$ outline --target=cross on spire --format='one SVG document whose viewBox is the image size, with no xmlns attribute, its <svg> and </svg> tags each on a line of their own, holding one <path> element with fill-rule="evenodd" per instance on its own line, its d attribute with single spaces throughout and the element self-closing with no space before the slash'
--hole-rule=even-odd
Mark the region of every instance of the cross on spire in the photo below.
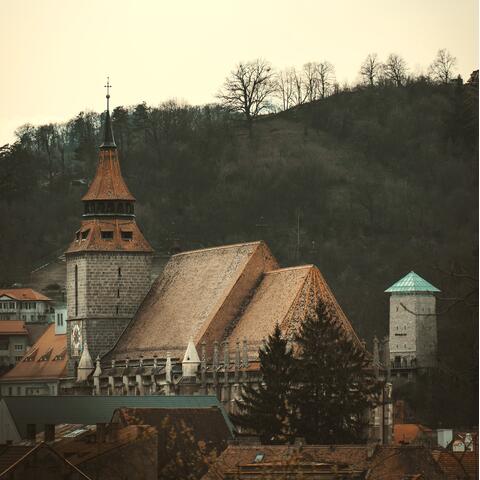
<svg viewBox="0 0 480 480">
<path fill-rule="evenodd" d="M 100 147 L 103 148 L 116 148 L 113 133 L 111 122 L 109 109 L 110 89 L 112 87 L 109 80 L 109 77 L 107 77 L 107 82 L 104 86 L 107 90 L 106 98 L 107 100 L 107 110 L 105 116 L 104 137 L 104 141 Z"/>
<path fill-rule="evenodd" d="M 104 86 L 107 90 L 106 99 L 107 97 L 107 111 L 109 111 L 109 104 L 110 94 L 109 92 L 111 87 L 112 87 L 109 81 L 109 76 L 107 76 L 107 82 Z"/>
</svg>

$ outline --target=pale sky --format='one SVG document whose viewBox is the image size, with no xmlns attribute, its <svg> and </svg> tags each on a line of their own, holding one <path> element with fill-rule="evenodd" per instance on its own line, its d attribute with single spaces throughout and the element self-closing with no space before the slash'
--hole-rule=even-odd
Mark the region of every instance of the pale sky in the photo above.
<svg viewBox="0 0 480 480">
<path fill-rule="evenodd" d="M 13 130 L 25 123 L 38 124 L 68 120 L 82 110 L 102 111 L 105 107 L 104 87 L 106 76 L 110 75 L 112 86 L 112 106 L 136 104 L 144 100 L 153 106 L 171 98 L 182 99 L 193 105 L 212 102 L 225 77 L 238 62 L 263 57 L 279 69 L 291 66 L 301 67 L 305 62 L 327 60 L 334 64 L 338 82 L 357 81 L 359 66 L 368 53 L 375 52 L 384 60 L 392 51 L 403 56 L 414 73 L 425 71 L 440 48 L 447 48 L 458 59 L 458 72 L 467 80 L 472 70 L 478 68 L 478 4 L 476 0 L 161 0 L 0 0 L 0 146 L 14 139 Z"/>
</svg>

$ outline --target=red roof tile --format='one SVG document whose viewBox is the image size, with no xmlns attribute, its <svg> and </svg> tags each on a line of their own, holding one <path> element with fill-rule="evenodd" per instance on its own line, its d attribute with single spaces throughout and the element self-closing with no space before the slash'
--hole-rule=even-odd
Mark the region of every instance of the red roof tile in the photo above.
<svg viewBox="0 0 480 480">
<path fill-rule="evenodd" d="M 25 326 L 25 322 L 18 320 L 0 320 L 0 335 L 28 335 L 28 332 Z"/>
<path fill-rule="evenodd" d="M 47 378 L 52 379 L 61 378 L 66 376 L 67 357 L 66 351 L 67 345 L 67 339 L 66 334 L 55 335 L 55 325 L 51 324 L 45 332 L 15 367 L 0 378 L 0 382 L 9 382 L 19 380 Z"/>
<path fill-rule="evenodd" d="M 102 149 L 100 151 L 96 174 L 87 192 L 82 199 L 83 201 L 100 200 L 125 200 L 134 201 L 135 199 L 129 190 L 122 176 L 117 151 L 116 149 Z"/>
<path fill-rule="evenodd" d="M 51 299 L 40 293 L 30 288 L 17 288 L 13 289 L 0 289 L 0 296 L 7 296 L 15 300 L 24 301 L 51 301 Z"/>
<path fill-rule="evenodd" d="M 102 220 L 94 219 L 83 221 L 78 233 L 78 238 L 73 241 L 66 252 L 67 254 L 76 252 L 91 251 L 116 251 L 139 252 L 153 252 L 153 249 L 143 235 L 135 221 L 131 219 L 106 219 Z M 107 239 L 102 237 L 102 232 L 112 232 L 112 239 Z M 122 232 L 131 232 L 131 239 L 126 239 L 122 238 Z"/>
<path fill-rule="evenodd" d="M 447 480 L 455 480 L 467 478 L 474 479 L 478 479 L 478 460 L 476 452 L 461 452 L 439 451 L 434 451 L 434 457 L 447 476 Z"/>
</svg>

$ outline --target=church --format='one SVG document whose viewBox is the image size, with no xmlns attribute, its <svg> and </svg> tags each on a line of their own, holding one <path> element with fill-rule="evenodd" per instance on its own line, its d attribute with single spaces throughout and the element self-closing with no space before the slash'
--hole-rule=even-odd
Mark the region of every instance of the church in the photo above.
<svg viewBox="0 0 480 480">
<path fill-rule="evenodd" d="M 110 97 L 108 93 L 104 129 L 104 140 L 100 147 L 96 174 L 83 198 L 83 213 L 80 226 L 65 253 L 67 277 L 66 283 L 67 315 L 65 370 L 58 389 L 59 395 L 186 395 L 205 394 L 216 395 L 230 412 L 244 383 L 261 383 L 258 351 L 278 322 L 283 333 L 291 337 L 307 314 L 321 301 L 334 311 L 346 334 L 361 347 L 365 348 L 317 267 L 313 265 L 282 268 L 266 244 L 261 241 L 222 246 L 178 253 L 172 256 L 159 276 L 151 283 L 153 250 L 136 222 L 135 199 L 122 177 L 118 152 L 113 133 L 108 103 Z M 392 424 L 390 398 L 391 390 L 388 383 L 384 393 L 384 404 L 371 412 L 369 437 L 388 444 Z M 372 369 L 381 370 L 378 358 L 372 358 Z"/>
</svg>

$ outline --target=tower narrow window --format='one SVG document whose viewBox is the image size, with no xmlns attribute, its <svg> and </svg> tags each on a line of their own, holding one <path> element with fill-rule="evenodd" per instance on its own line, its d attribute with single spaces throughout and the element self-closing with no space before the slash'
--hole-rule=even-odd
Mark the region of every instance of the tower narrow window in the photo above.
<svg viewBox="0 0 480 480">
<path fill-rule="evenodd" d="M 75 284 L 74 289 L 75 287 L 75 316 L 78 316 L 78 267 L 79 266 L 75 265 L 74 280 Z"/>
<path fill-rule="evenodd" d="M 120 290 L 118 287 L 117 292 L 117 298 L 120 298 Z"/>
<path fill-rule="evenodd" d="M 118 277 L 121 277 L 122 276 L 122 272 L 121 267 L 118 267 Z"/>
</svg>

